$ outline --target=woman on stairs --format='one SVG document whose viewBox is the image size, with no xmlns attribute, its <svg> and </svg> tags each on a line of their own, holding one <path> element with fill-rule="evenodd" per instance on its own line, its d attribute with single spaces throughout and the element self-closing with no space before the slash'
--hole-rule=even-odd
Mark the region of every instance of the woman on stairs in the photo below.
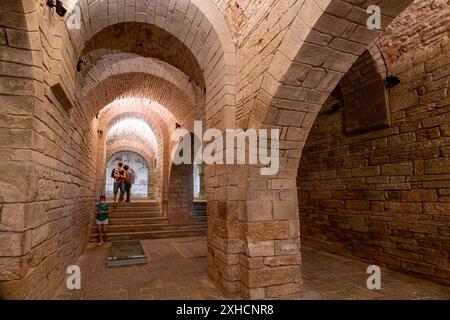
<svg viewBox="0 0 450 320">
<path fill-rule="evenodd" d="M 96 206 L 96 222 L 98 230 L 99 238 L 99 245 L 103 244 L 104 237 L 106 237 L 107 226 L 109 222 L 109 215 L 111 212 L 111 208 L 110 210 L 109 205 L 106 201 L 106 196 L 102 195 L 99 202 Z"/>
</svg>

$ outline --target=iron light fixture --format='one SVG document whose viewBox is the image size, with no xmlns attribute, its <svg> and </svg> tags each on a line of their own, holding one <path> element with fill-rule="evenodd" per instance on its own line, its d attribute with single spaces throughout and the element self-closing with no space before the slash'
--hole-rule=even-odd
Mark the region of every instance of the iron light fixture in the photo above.
<svg viewBox="0 0 450 320">
<path fill-rule="evenodd" d="M 81 72 L 81 68 L 83 64 L 83 60 L 80 58 L 77 63 L 77 67 L 76 68 L 78 72 Z"/>
<path fill-rule="evenodd" d="M 392 88 L 399 84 L 400 84 L 400 79 L 398 77 L 393 75 L 388 75 L 385 80 L 385 84 L 388 89 Z"/>
<path fill-rule="evenodd" d="M 61 0 L 47 0 L 47 6 L 49 6 L 51 8 L 56 8 L 56 12 L 60 17 L 64 17 L 67 12 L 67 10 L 64 6 Z"/>
</svg>

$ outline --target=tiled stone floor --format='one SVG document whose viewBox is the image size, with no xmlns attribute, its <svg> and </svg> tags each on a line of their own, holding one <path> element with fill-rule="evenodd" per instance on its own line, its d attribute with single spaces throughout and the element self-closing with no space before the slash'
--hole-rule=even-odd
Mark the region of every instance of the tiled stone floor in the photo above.
<svg viewBox="0 0 450 320">
<path fill-rule="evenodd" d="M 142 240 L 142 245 L 150 260 L 149 264 L 108 268 L 105 265 L 109 244 L 105 244 L 100 247 L 95 244 L 91 244 L 80 258 L 78 262 L 82 275 L 81 281 L 82 289 L 69 291 L 63 283 L 54 299 L 225 299 L 224 295 L 207 278 L 206 242 L 204 237 L 187 238 L 155 240 Z M 365 287 L 368 275 L 366 273 L 367 264 L 307 248 L 303 248 L 302 254 L 303 262 L 303 292 L 298 296 L 291 298 L 299 299 L 450 299 L 450 288 L 406 275 L 391 271 L 382 269 L 382 290 L 369 290 Z M 204 246 L 204 256 L 198 251 L 198 246 Z"/>
<path fill-rule="evenodd" d="M 310 299 L 349 299 L 370 300 L 374 299 L 383 300 L 398 300 L 431 299 L 450 300 L 450 287 L 441 285 L 422 279 L 382 268 L 381 271 L 381 290 L 371 290 L 367 289 L 366 281 L 370 275 L 366 273 L 367 268 L 369 264 L 356 261 L 343 257 L 319 251 L 306 247 L 302 247 L 302 253 L 303 265 L 302 270 L 304 294 L 303 292 L 303 298 Z"/>
<path fill-rule="evenodd" d="M 143 299 L 159 299 L 163 300 L 178 299 L 219 299 L 224 298 L 220 291 L 209 281 L 207 274 L 206 247 L 206 241 L 204 237 L 152 240 L 142 240 L 141 244 L 149 259 L 149 264 L 106 268 L 106 259 L 110 244 L 106 243 L 101 246 L 90 244 L 78 261 L 81 271 L 81 290 L 68 290 L 64 282 L 55 298 L 60 299 L 130 299 L 134 300 Z M 203 257 L 185 258 L 172 242 L 197 242 L 198 246 L 203 245 L 205 249 Z"/>
</svg>

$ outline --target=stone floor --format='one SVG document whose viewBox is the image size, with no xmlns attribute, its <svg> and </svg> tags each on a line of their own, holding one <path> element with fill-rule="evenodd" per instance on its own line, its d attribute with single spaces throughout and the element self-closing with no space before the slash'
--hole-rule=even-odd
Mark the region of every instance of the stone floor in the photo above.
<svg viewBox="0 0 450 320">
<path fill-rule="evenodd" d="M 204 237 L 185 238 L 142 241 L 142 245 L 150 260 L 149 264 L 141 265 L 106 268 L 106 258 L 110 244 L 105 244 L 100 247 L 95 244 L 90 244 L 78 261 L 82 276 L 81 281 L 82 289 L 69 291 L 64 283 L 56 294 L 54 299 L 218 299 L 225 299 L 223 295 L 207 278 L 206 242 Z M 450 299 L 450 287 L 441 286 L 424 280 L 387 270 L 382 269 L 382 290 L 368 290 L 366 286 L 367 277 L 366 270 L 366 264 L 307 248 L 302 248 L 304 289 L 301 295 L 292 298 L 300 299 Z"/>
<path fill-rule="evenodd" d="M 356 261 L 343 257 L 316 250 L 306 247 L 302 247 L 303 268 L 302 269 L 304 294 L 303 292 L 303 299 L 321 299 L 334 300 L 338 299 L 379 300 L 404 300 L 429 299 L 450 300 L 450 287 L 444 286 L 422 279 L 382 268 L 381 271 L 381 290 L 368 290 L 366 283 L 367 279 L 370 275 L 366 273 L 367 268 L 369 264 Z"/>
<path fill-rule="evenodd" d="M 81 271 L 81 290 L 68 290 L 64 283 L 56 295 L 55 299 L 130 299 L 134 300 L 143 299 L 159 299 L 163 300 L 180 299 L 224 299 L 223 295 L 209 280 L 207 275 L 206 246 L 205 236 L 187 238 L 152 240 L 141 240 L 142 247 L 149 259 L 149 263 L 142 265 L 126 266 L 106 268 L 106 259 L 110 243 L 99 246 L 95 244 L 90 244 L 78 261 Z M 192 258 L 184 252 L 189 246 L 204 246 L 204 252 L 202 256 L 193 253 Z M 184 247 L 179 244 L 185 242 Z M 179 247 L 183 247 L 183 252 Z"/>
</svg>

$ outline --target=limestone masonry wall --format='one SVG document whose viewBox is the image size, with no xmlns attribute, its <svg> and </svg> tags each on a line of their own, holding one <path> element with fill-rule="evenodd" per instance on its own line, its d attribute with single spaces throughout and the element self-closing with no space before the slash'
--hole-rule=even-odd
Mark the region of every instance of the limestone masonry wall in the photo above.
<svg viewBox="0 0 450 320">
<path fill-rule="evenodd" d="M 304 244 L 378 264 L 427 277 L 442 283 L 450 284 L 450 230 L 448 226 L 450 219 L 450 99 L 449 91 L 450 73 L 449 9 L 447 1 L 435 1 L 419 0 L 408 8 L 381 36 L 376 42 L 386 62 L 388 73 L 400 77 L 401 84 L 391 89 L 389 100 L 391 127 L 353 135 L 346 135 L 344 116 L 346 105 L 335 111 L 327 110 L 326 103 L 314 124 L 304 148 L 298 175 L 298 185 L 301 237 Z"/>
<path fill-rule="evenodd" d="M 67 266 L 74 264 L 87 242 L 89 222 L 94 198 L 96 150 L 96 129 L 90 116 L 81 108 L 77 107 L 68 112 L 49 89 L 51 85 L 60 82 L 73 104 L 79 106 L 74 91 L 77 85 L 74 67 L 76 60 L 70 47 L 61 48 L 61 35 L 66 31 L 64 22 L 53 20 L 46 15 L 42 2 L 28 1 L 7 1 L 1 8 L 2 27 L 0 33 L 7 35 L 6 41 L 1 42 L 1 71 L 9 81 L 2 81 L 0 95 L 18 108 L 5 108 L 10 114 L 2 119 L 16 122 L 19 129 L 7 129 L 10 134 L 2 135 L 2 167 L 16 176 L 3 176 L 1 186 L 11 193 L 1 199 L 0 242 L 0 256 L 9 256 L 0 260 L 0 298 L 51 298 L 65 276 Z M 26 21 L 22 24 L 19 18 L 25 14 Z M 23 97 L 7 96 L 12 92 Z M 2 86 L 8 83 L 9 89 Z"/>
<path fill-rule="evenodd" d="M 50 298 L 63 281 L 67 266 L 75 263 L 87 243 L 96 191 L 103 191 L 106 155 L 111 151 L 104 139 L 110 124 L 126 110 L 146 121 L 158 136 L 154 167 L 157 174 L 155 197 L 167 214 L 170 202 L 172 212 L 188 212 L 192 199 L 192 166 L 170 167 L 170 153 L 175 142 L 169 140 L 177 122 L 184 129 L 192 129 L 193 120 L 203 119 L 205 128 L 280 128 L 280 171 L 274 176 L 261 176 L 259 165 L 207 165 L 204 172 L 208 213 L 208 275 L 225 293 L 239 293 L 245 298 L 259 299 L 281 297 L 298 293 L 301 287 L 300 227 L 304 243 L 434 278 L 438 281 L 449 283 L 450 217 L 450 99 L 448 89 L 450 77 L 449 0 L 418 0 L 387 29 L 383 29 L 413 0 L 120 0 L 79 0 L 82 19 L 81 30 L 68 30 L 63 19 L 41 0 L 1 0 L 0 9 L 0 298 Z M 349 110 L 351 81 L 361 81 L 360 91 L 375 88 L 385 99 L 370 99 L 370 95 L 360 93 L 354 113 L 348 112 L 352 135 L 344 134 L 343 113 Z M 349 74 L 359 78 L 341 82 L 344 107 L 331 109 L 327 97 L 347 71 L 380 33 L 375 45 L 371 45 Z M 382 31 L 366 29 L 367 4 L 379 4 L 383 11 Z M 376 103 L 377 131 L 373 127 L 369 117 L 359 118 L 364 102 Z M 381 84 L 387 72 L 400 76 L 401 84 L 387 93 Z M 59 100 L 50 88 L 58 83 L 67 99 Z M 299 206 L 296 187 L 297 167 L 303 152 L 298 178 Z M 311 125 L 313 129 L 304 150 L 302 150 Z M 313 126 L 314 119 L 325 101 L 325 106 Z"/>
</svg>

